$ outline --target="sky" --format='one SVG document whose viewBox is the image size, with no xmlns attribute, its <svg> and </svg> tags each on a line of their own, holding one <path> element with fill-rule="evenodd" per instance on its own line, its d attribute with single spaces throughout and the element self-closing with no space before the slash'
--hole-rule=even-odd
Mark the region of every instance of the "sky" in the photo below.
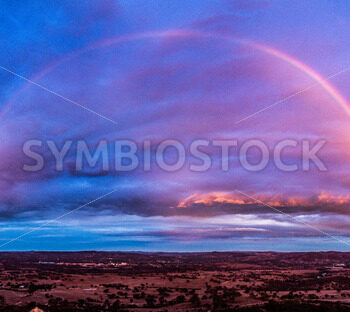
<svg viewBox="0 0 350 312">
<path fill-rule="evenodd" d="M 350 250 L 350 140 L 348 134 L 350 130 L 350 53 L 350 5 L 349 1 L 312 0 L 308 1 L 270 0 L 172 1 L 164 0 L 35 1 L 2 1 L 0 13 L 0 136 L 0 250 L 106 250 L 161 251 L 264 250 L 286 251 Z M 187 147 L 196 139 L 237 139 L 239 143 L 252 139 L 264 140 L 272 156 L 275 143 L 289 138 L 300 143 L 294 148 L 288 147 L 283 150 L 284 163 L 301 165 L 301 143 L 304 139 L 314 145 L 319 139 L 326 142 L 318 154 L 327 170 L 312 165 L 309 170 L 281 171 L 270 161 L 263 170 L 252 172 L 240 166 L 240 154 L 234 149 L 229 157 L 230 167 L 227 171 L 220 170 L 220 152 L 213 147 L 206 149 L 214 164 L 204 172 L 193 172 L 188 166 L 194 157 L 189 157 L 183 167 L 173 172 L 167 172 L 155 166 L 147 172 L 140 167 L 124 172 L 111 167 L 105 170 L 100 161 L 93 169 L 86 165 L 79 171 L 75 165 L 77 141 L 84 140 L 92 151 L 104 139 L 107 143 L 109 157 L 113 159 L 113 143 L 123 139 L 133 140 L 139 147 L 145 139 L 157 143 L 167 139 L 176 139 Z M 43 169 L 33 172 L 24 171 L 24 166 L 34 162 L 22 149 L 27 140 L 40 140 L 44 143 L 35 149 L 44 159 Z M 56 170 L 54 157 L 47 146 L 48 140 L 62 147 L 66 141 L 72 141 L 61 170 Z M 253 164 L 259 161 L 259 154 L 253 147 L 246 156 Z M 170 150 L 168 160 L 173 161 L 176 153 Z"/>
</svg>

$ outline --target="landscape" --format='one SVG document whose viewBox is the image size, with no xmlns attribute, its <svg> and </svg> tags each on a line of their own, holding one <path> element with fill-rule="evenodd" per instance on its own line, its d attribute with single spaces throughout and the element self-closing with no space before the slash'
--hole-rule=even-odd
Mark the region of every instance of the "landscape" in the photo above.
<svg viewBox="0 0 350 312">
<path fill-rule="evenodd" d="M 0 281 L 1 311 L 29 311 L 35 308 L 45 311 L 185 311 L 227 311 L 248 312 L 283 311 L 287 312 L 306 311 L 350 311 L 350 253 L 329 252 L 313 253 L 235 252 L 181 253 L 99 252 L 88 251 L 84 252 L 13 252 L 0 254 L 1 270 Z"/>
<path fill-rule="evenodd" d="M 336 312 L 350 312 L 350 0 L 55 0 L 2 0 L 0 4 L 0 312 Z"/>
</svg>

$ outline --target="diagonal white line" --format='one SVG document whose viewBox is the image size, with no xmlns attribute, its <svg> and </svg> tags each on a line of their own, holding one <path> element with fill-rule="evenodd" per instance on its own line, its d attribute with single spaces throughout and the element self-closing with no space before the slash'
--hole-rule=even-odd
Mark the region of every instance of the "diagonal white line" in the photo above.
<svg viewBox="0 0 350 312">
<path fill-rule="evenodd" d="M 344 240 L 340 239 L 335 236 L 328 233 L 310 224 L 297 219 L 291 215 L 280 210 L 274 207 L 267 204 L 262 201 L 251 196 L 241 191 L 236 189 L 235 192 L 237 192 L 243 195 L 248 198 L 253 200 L 273 210 L 286 216 L 287 216 L 295 221 L 308 227 L 318 232 L 335 240 L 348 246 L 350 246 L 350 243 Z"/>
<path fill-rule="evenodd" d="M 117 191 L 117 189 L 116 189 L 101 196 L 95 199 L 76 208 L 67 212 L 67 213 L 61 215 L 54 219 L 50 220 L 39 226 L 12 239 L 0 245 L 0 249 L 1 248 L 17 240 L 34 232 L 39 230 L 49 224 L 56 221 L 61 219 L 66 216 L 91 204 Z"/>
<path fill-rule="evenodd" d="M 320 85 L 320 81 L 310 85 L 309 86 L 294 93 L 267 106 L 266 106 L 259 110 L 235 122 L 235 124 L 238 124 L 257 115 L 277 105 L 285 102 L 319 85 Z M 324 80 L 325 81 L 329 80 L 349 70 L 350 70 L 350 66 L 344 69 L 326 77 Z"/>
<path fill-rule="evenodd" d="M 93 110 L 89 108 L 58 93 L 52 90 L 48 89 L 48 88 L 29 79 L 5 67 L 0 65 L 0 68 L 15 76 L 20 78 L 44 90 L 62 99 L 67 102 L 71 103 L 83 109 L 100 117 L 115 124 L 117 124 L 117 122 Z"/>
</svg>

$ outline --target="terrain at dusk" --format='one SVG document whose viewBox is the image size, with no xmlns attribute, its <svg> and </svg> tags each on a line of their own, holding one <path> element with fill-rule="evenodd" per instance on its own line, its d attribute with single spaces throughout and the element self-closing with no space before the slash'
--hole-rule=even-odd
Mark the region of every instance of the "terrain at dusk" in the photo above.
<svg viewBox="0 0 350 312">
<path fill-rule="evenodd" d="M 1 270 L 0 279 L 1 311 L 28 311 L 36 306 L 45 311 L 286 311 L 350 311 L 350 253 L 327 252 L 323 253 L 291 253 L 251 252 L 169 253 L 69 252 L 29 252 L 25 253 L 0 253 Z"/>
</svg>

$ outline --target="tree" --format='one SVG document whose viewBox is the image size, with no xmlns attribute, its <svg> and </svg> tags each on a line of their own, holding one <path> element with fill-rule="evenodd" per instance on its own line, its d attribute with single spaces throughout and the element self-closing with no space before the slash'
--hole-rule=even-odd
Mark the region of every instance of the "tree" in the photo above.
<svg viewBox="0 0 350 312">
<path fill-rule="evenodd" d="M 193 306 L 198 306 L 196 307 L 200 306 L 200 299 L 197 293 L 195 293 L 191 296 L 190 301 Z"/>
<path fill-rule="evenodd" d="M 147 306 L 150 307 L 154 307 L 156 302 L 155 296 L 151 295 L 147 295 L 145 299 L 146 301 Z"/>
<path fill-rule="evenodd" d="M 120 311 L 121 307 L 121 305 L 120 300 L 117 299 L 113 304 L 111 307 L 111 311 L 116 312 Z"/>
</svg>

